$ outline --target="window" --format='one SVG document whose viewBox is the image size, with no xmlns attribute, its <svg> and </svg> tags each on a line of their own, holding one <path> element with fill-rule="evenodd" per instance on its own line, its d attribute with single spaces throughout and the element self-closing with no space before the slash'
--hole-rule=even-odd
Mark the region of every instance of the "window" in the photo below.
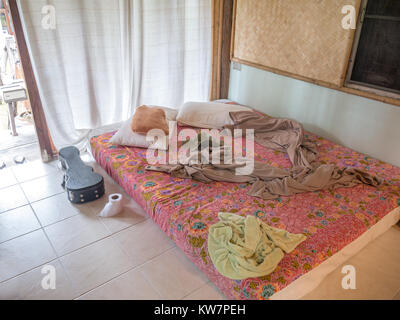
<svg viewBox="0 0 400 320">
<path fill-rule="evenodd" d="M 346 86 L 366 91 L 374 92 L 376 94 L 398 98 L 400 97 L 400 0 L 364 0 L 361 7 L 359 23 L 356 33 L 353 50 L 346 81 Z"/>
</svg>

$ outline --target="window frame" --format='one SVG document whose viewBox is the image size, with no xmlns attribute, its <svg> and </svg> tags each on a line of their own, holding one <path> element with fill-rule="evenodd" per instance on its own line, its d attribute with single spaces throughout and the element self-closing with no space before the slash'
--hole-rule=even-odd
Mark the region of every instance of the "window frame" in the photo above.
<svg viewBox="0 0 400 320">
<path fill-rule="evenodd" d="M 363 24 L 365 17 L 368 0 L 362 0 L 357 21 L 357 24 L 354 37 L 353 45 L 349 61 L 349 64 L 344 83 L 344 87 L 345 87 L 375 94 L 379 96 L 397 99 L 400 99 L 400 90 L 396 90 L 362 82 L 359 82 L 351 79 L 354 67 L 356 57 L 358 50 L 360 38 L 362 32 Z"/>
</svg>

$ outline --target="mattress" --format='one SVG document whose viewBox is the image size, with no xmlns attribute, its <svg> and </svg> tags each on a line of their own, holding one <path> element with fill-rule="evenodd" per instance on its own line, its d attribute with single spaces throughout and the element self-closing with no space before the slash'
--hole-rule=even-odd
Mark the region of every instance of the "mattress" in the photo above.
<svg viewBox="0 0 400 320">
<path fill-rule="evenodd" d="M 274 200 L 264 200 L 247 195 L 250 185 L 220 182 L 206 184 L 195 181 L 176 178 L 164 173 L 146 171 L 146 149 L 118 146 L 109 143 L 112 132 L 93 137 L 91 143 L 92 153 L 96 160 L 117 183 L 121 185 L 199 269 L 203 271 L 228 299 L 257 299 L 298 298 L 315 288 L 325 275 L 375 237 L 397 222 L 400 212 L 394 209 L 400 206 L 400 168 L 391 165 L 326 140 L 311 133 L 306 133 L 307 137 L 316 143 L 319 154 L 318 160 L 323 163 L 335 164 L 340 167 L 356 167 L 377 175 L 385 179 L 385 183 L 377 188 L 365 185 L 359 185 L 355 187 L 304 193 L 288 197 L 280 197 Z M 217 215 L 220 211 L 248 215 L 254 215 L 273 227 L 285 229 L 292 233 L 303 233 L 308 238 L 289 254 L 285 255 L 273 273 L 263 277 L 240 280 L 231 280 L 218 273 L 209 257 L 207 247 L 208 227 L 219 221 Z M 290 168 L 290 162 L 286 153 L 271 150 L 255 143 L 255 158 L 270 165 L 282 168 Z"/>
</svg>

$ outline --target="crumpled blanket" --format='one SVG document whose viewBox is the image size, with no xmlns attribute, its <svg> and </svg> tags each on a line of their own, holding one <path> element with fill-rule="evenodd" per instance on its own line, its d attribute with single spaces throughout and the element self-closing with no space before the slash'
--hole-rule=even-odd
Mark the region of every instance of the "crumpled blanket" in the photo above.
<svg viewBox="0 0 400 320">
<path fill-rule="evenodd" d="M 209 228 L 208 243 L 208 251 L 215 268 L 223 275 L 231 279 L 239 280 L 254 277 L 259 277 L 267 275 L 273 272 L 283 257 L 285 253 L 289 253 L 297 247 L 302 242 L 307 238 L 302 234 L 293 234 L 281 229 L 274 228 L 269 226 L 254 216 L 250 215 L 245 217 L 229 213 L 219 213 L 220 222 L 213 225 Z"/>
<path fill-rule="evenodd" d="M 235 124 L 224 126 L 228 129 L 244 129 L 254 129 L 255 141 L 261 145 L 271 149 L 287 152 L 290 160 L 294 167 L 298 166 L 303 167 L 312 168 L 311 163 L 316 159 L 317 153 L 316 147 L 314 143 L 305 138 L 304 134 L 304 130 L 302 126 L 299 122 L 290 119 L 282 118 L 276 118 L 250 111 L 241 111 L 237 112 L 230 112 L 230 116 Z"/>
<path fill-rule="evenodd" d="M 212 164 L 204 165 L 200 164 L 186 165 L 166 165 L 146 166 L 146 170 L 164 172 L 169 174 L 174 177 L 188 179 L 192 179 L 206 183 L 216 181 L 220 181 L 238 183 L 248 183 L 252 184 L 247 194 L 267 200 L 275 199 L 281 196 L 289 196 L 299 193 L 315 191 L 325 189 L 333 189 L 343 187 L 352 187 L 361 183 L 376 186 L 381 184 L 381 179 L 357 168 L 345 168 L 341 169 L 335 166 L 325 164 L 313 169 L 299 167 L 289 172 L 289 171 L 264 164 L 260 162 L 255 162 L 252 175 L 237 175 L 235 169 L 243 166 L 243 164 Z"/>
<path fill-rule="evenodd" d="M 279 119 L 261 115 L 250 111 L 231 112 L 232 118 L 235 124 L 228 129 L 238 128 L 242 129 L 255 128 L 255 140 L 261 144 L 272 149 L 285 150 L 294 164 L 291 170 L 280 169 L 255 160 L 253 172 L 247 175 L 238 175 L 236 169 L 243 167 L 247 164 L 242 161 L 235 162 L 228 164 L 224 164 L 224 155 L 227 150 L 223 145 L 215 153 L 219 159 L 221 164 L 204 164 L 192 162 L 162 165 L 147 165 L 146 170 L 165 172 L 175 177 L 196 180 L 207 183 L 214 181 L 221 181 L 237 183 L 251 183 L 251 188 L 247 194 L 267 200 L 275 199 L 281 196 L 290 196 L 298 193 L 309 192 L 325 189 L 333 189 L 343 187 L 352 187 L 360 183 L 376 186 L 380 185 L 383 180 L 362 170 L 350 167 L 342 168 L 327 164 L 320 164 L 314 161 L 317 154 L 315 146 L 312 142 L 305 139 L 302 126 L 294 120 L 284 119 Z M 211 146 L 206 150 L 201 150 L 201 140 L 197 140 L 197 151 L 191 155 L 191 159 L 201 159 L 205 151 L 211 154 L 216 150 Z"/>
</svg>

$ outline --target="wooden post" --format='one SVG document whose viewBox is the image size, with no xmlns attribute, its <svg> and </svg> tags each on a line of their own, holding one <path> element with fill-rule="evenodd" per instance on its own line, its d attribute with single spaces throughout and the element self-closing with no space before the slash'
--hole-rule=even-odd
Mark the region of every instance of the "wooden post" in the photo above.
<svg viewBox="0 0 400 320">
<path fill-rule="evenodd" d="M 233 0 L 224 0 L 223 12 L 222 35 L 221 63 L 221 70 L 220 93 L 220 98 L 224 99 L 228 98 L 229 89 L 230 71 L 231 60 L 230 57 L 231 39 L 233 16 L 233 8 L 234 4 Z"/>
<path fill-rule="evenodd" d="M 231 56 L 230 58 L 231 44 L 231 39 L 233 15 L 233 0 L 213 0 L 212 3 L 212 74 L 210 94 L 210 100 L 223 99 L 228 97 L 229 86 L 230 68 Z"/>
</svg>

